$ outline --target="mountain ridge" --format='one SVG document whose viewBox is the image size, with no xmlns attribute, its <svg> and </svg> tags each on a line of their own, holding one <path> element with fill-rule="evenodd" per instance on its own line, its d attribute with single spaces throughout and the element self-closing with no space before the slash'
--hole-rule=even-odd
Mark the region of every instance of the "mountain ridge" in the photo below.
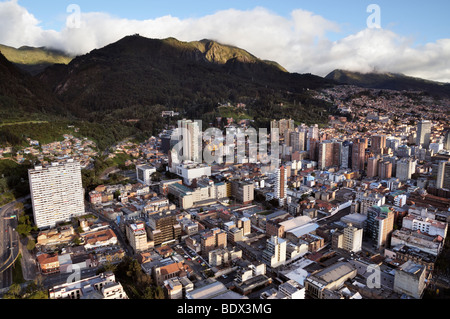
<svg viewBox="0 0 450 319">
<path fill-rule="evenodd" d="M 73 58 L 73 57 L 61 51 L 43 47 L 35 48 L 37 47 L 24 46 L 17 48 L 0 44 L 0 51 L 6 58 L 9 61 L 15 65 L 20 69 L 29 73 L 32 75 L 36 75 L 45 70 L 45 68 L 54 64 L 68 64 Z"/>
<path fill-rule="evenodd" d="M 136 35 L 125 37 L 118 41 L 84 55 L 76 57 L 67 65 L 55 65 L 48 68 L 38 78 L 51 87 L 54 93 L 61 98 L 63 102 L 73 102 L 80 115 L 88 110 L 101 111 L 126 107 L 130 105 L 153 105 L 157 104 L 180 107 L 203 103 L 214 105 L 222 101 L 239 99 L 241 97 L 255 97 L 268 96 L 270 92 L 286 91 L 301 93 L 308 89 L 314 89 L 332 83 L 318 76 L 289 73 L 277 64 L 263 61 L 242 49 L 223 45 L 211 40 L 203 40 L 195 42 L 183 42 L 173 38 L 162 39 L 151 39 Z"/>
<path fill-rule="evenodd" d="M 348 71 L 349 70 L 335 69 L 324 78 L 338 82 L 336 83 L 353 85 L 365 88 L 378 89 L 388 89 L 396 91 L 421 91 L 436 97 L 443 97 L 450 98 L 450 83 L 438 82 L 405 75 L 400 73 L 380 72 L 369 72 L 367 73 Z"/>
</svg>

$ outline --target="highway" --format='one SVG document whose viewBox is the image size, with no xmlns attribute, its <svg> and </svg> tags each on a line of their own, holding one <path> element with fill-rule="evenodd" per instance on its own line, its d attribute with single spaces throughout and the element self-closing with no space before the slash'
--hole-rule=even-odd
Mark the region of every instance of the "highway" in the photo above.
<svg viewBox="0 0 450 319">
<path fill-rule="evenodd" d="M 3 206 L 0 210 L 0 288 L 6 288 L 12 285 L 12 272 L 11 267 L 16 260 L 20 252 L 19 245 L 19 235 L 15 230 L 18 223 L 17 217 L 11 217 L 16 215 L 15 208 L 17 201 Z M 19 201 L 24 201 L 28 198 L 24 198 Z"/>
</svg>

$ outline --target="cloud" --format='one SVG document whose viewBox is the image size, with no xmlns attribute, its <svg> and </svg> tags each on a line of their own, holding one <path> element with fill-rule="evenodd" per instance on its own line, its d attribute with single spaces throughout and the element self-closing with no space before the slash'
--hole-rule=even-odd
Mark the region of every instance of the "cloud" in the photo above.
<svg viewBox="0 0 450 319">
<path fill-rule="evenodd" d="M 74 54 L 84 54 L 94 49 L 103 47 L 128 35 L 138 33 L 143 36 L 154 38 L 174 37 L 183 41 L 200 40 L 206 38 L 245 49 L 259 58 L 276 61 L 292 72 L 317 74 L 323 76 L 337 68 L 363 72 L 376 70 L 384 72 L 396 72 L 443 82 L 450 82 L 450 39 L 444 39 L 418 46 L 413 45 L 413 39 L 399 35 L 387 29 L 365 29 L 332 42 L 328 37 L 330 33 L 340 34 L 340 25 L 311 12 L 299 9 L 293 10 L 288 18 L 281 16 L 263 7 L 259 7 L 249 10 L 228 9 L 198 18 L 179 19 L 170 15 L 148 20 L 136 20 L 124 19 L 100 12 L 81 12 L 79 29 L 67 26 L 60 31 L 44 30 L 37 19 L 14 0 L 0 3 L 0 43 L 17 47 L 24 45 L 53 47 Z"/>
</svg>

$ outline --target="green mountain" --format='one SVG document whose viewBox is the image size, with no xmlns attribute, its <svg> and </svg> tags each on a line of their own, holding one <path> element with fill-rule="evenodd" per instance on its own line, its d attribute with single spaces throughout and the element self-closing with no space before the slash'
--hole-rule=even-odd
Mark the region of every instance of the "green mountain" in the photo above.
<svg viewBox="0 0 450 319">
<path fill-rule="evenodd" d="M 0 138 L 0 144 L 22 145 L 26 137 L 44 140 L 57 136 L 70 125 L 75 125 L 79 130 L 79 134 L 93 139 L 102 151 L 130 135 L 141 141 L 157 133 L 167 124 L 176 123 L 177 118 L 162 118 L 161 111 L 172 110 L 179 112 L 181 117 L 200 119 L 207 123 L 214 123 L 217 117 L 232 117 L 237 120 L 250 119 L 255 127 L 269 127 L 271 119 L 292 118 L 297 122 L 312 123 L 325 123 L 329 114 L 333 112 L 334 106 L 313 97 L 310 90 L 331 86 L 334 82 L 309 74 L 290 73 L 275 62 L 261 60 L 244 50 L 208 40 L 192 42 L 182 42 L 172 38 L 161 40 L 144 38 L 137 35 L 126 37 L 105 47 L 75 58 L 68 63 L 53 64 L 34 77 L 20 69 L 1 55 L 0 59 Z M 218 107 L 227 104 L 245 103 L 246 109 Z"/>
<path fill-rule="evenodd" d="M 38 48 L 24 46 L 17 49 L 10 46 L 0 45 L 0 52 L 11 62 L 21 69 L 28 72 L 33 75 L 41 73 L 47 67 L 54 64 L 68 64 L 74 58 L 62 52 L 42 47 Z"/>
<path fill-rule="evenodd" d="M 36 114 L 44 117 L 48 114 L 65 114 L 65 109 L 62 102 L 55 96 L 47 86 L 37 79 L 19 69 L 9 61 L 0 52 L 0 123 L 8 119 L 15 119 L 17 120 L 34 118 Z"/>
<path fill-rule="evenodd" d="M 172 38 L 162 40 L 145 38 L 136 35 L 126 37 L 117 42 L 74 59 L 67 65 L 57 65 L 47 68 L 38 78 L 50 86 L 55 94 L 66 104 L 71 106 L 72 111 L 80 117 L 92 116 L 127 109 L 131 107 L 149 107 L 155 105 L 163 105 L 172 109 L 177 109 L 187 116 L 199 116 L 212 111 L 222 102 L 250 102 L 267 104 L 281 102 L 305 102 L 310 98 L 307 89 L 315 89 L 333 83 L 318 76 L 289 73 L 276 63 L 259 59 L 244 50 L 208 40 L 193 42 L 182 42 Z"/>
<path fill-rule="evenodd" d="M 441 83 L 408 76 L 402 74 L 386 73 L 361 73 L 342 70 L 335 70 L 326 76 L 325 79 L 333 80 L 339 83 L 358 86 L 366 88 L 381 89 L 386 89 L 400 91 L 421 91 L 430 95 L 438 97 L 446 97 L 450 98 L 450 83 Z"/>
</svg>

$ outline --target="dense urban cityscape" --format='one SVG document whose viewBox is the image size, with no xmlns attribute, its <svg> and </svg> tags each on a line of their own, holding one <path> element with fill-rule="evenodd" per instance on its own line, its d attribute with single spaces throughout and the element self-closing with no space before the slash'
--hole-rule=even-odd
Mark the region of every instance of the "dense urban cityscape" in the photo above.
<svg viewBox="0 0 450 319">
<path fill-rule="evenodd" d="M 395 310 L 430 313 L 430 307 L 418 307 L 418 302 L 450 299 L 450 70 L 450 39 L 445 25 L 450 2 L 424 3 L 405 1 L 281 1 L 129 1 L 79 0 L 71 4 L 45 0 L 0 0 L 0 300 L 9 308 L 34 316 L 43 311 L 66 315 L 70 308 L 63 303 L 94 302 L 81 310 L 97 310 L 104 316 L 117 316 L 120 309 L 150 315 L 202 317 L 304 315 L 306 311 L 318 310 L 322 316 L 355 313 L 364 317 L 372 310 L 363 303 L 389 301 Z M 361 313 L 345 305 L 346 300 L 360 300 Z M 401 300 L 416 302 L 413 307 L 401 306 Z M 96 300 L 115 300 L 111 307 Z"/>
<path fill-rule="evenodd" d="M 108 155 L 110 159 L 123 158 L 123 164 L 102 173 L 103 184 L 89 191 L 83 188 L 82 169 L 92 168 L 96 155 L 94 142 L 65 134 L 64 141 L 39 146 L 39 141 L 29 140 L 29 146 L 7 157 L 19 162 L 25 154 L 34 154 L 38 164 L 28 171 L 31 197 L 2 210 L 3 253 L 10 249 L 7 263 L 18 256 L 14 248 L 20 243 L 23 277 L 29 281 L 38 280 L 50 299 L 123 299 L 132 298 L 181 299 L 419 299 L 445 291 L 450 283 L 445 254 L 450 204 L 450 135 L 448 101 L 443 100 L 435 113 L 421 112 L 421 100 L 409 100 L 404 94 L 346 86 L 316 93 L 322 98 L 335 102 L 343 116 L 329 116 L 329 126 L 307 125 L 288 119 L 273 120 L 268 131 L 268 150 L 276 151 L 275 161 L 263 163 L 261 154 L 252 154 L 249 133 L 250 119 L 216 118 L 216 125 L 234 134 L 220 135 L 203 132 L 199 121 L 183 119 L 142 143 L 127 140 L 116 145 Z M 32 208 L 35 231 L 15 239 L 7 240 L 27 206 Z M 124 282 L 115 275 L 122 266 L 135 273 Z M 221 153 L 209 165 L 201 160 L 206 153 Z M 11 288 L 5 288 L 4 298 L 12 295 Z M 163 116 L 171 117 L 179 115 L 165 111 Z M 3 275 L 2 284 L 7 287 L 8 278 Z M 1 149 L 3 157 L 12 150 Z M 180 137 L 180 128 L 189 133 Z M 264 143 L 260 136 L 257 147 Z"/>
</svg>

